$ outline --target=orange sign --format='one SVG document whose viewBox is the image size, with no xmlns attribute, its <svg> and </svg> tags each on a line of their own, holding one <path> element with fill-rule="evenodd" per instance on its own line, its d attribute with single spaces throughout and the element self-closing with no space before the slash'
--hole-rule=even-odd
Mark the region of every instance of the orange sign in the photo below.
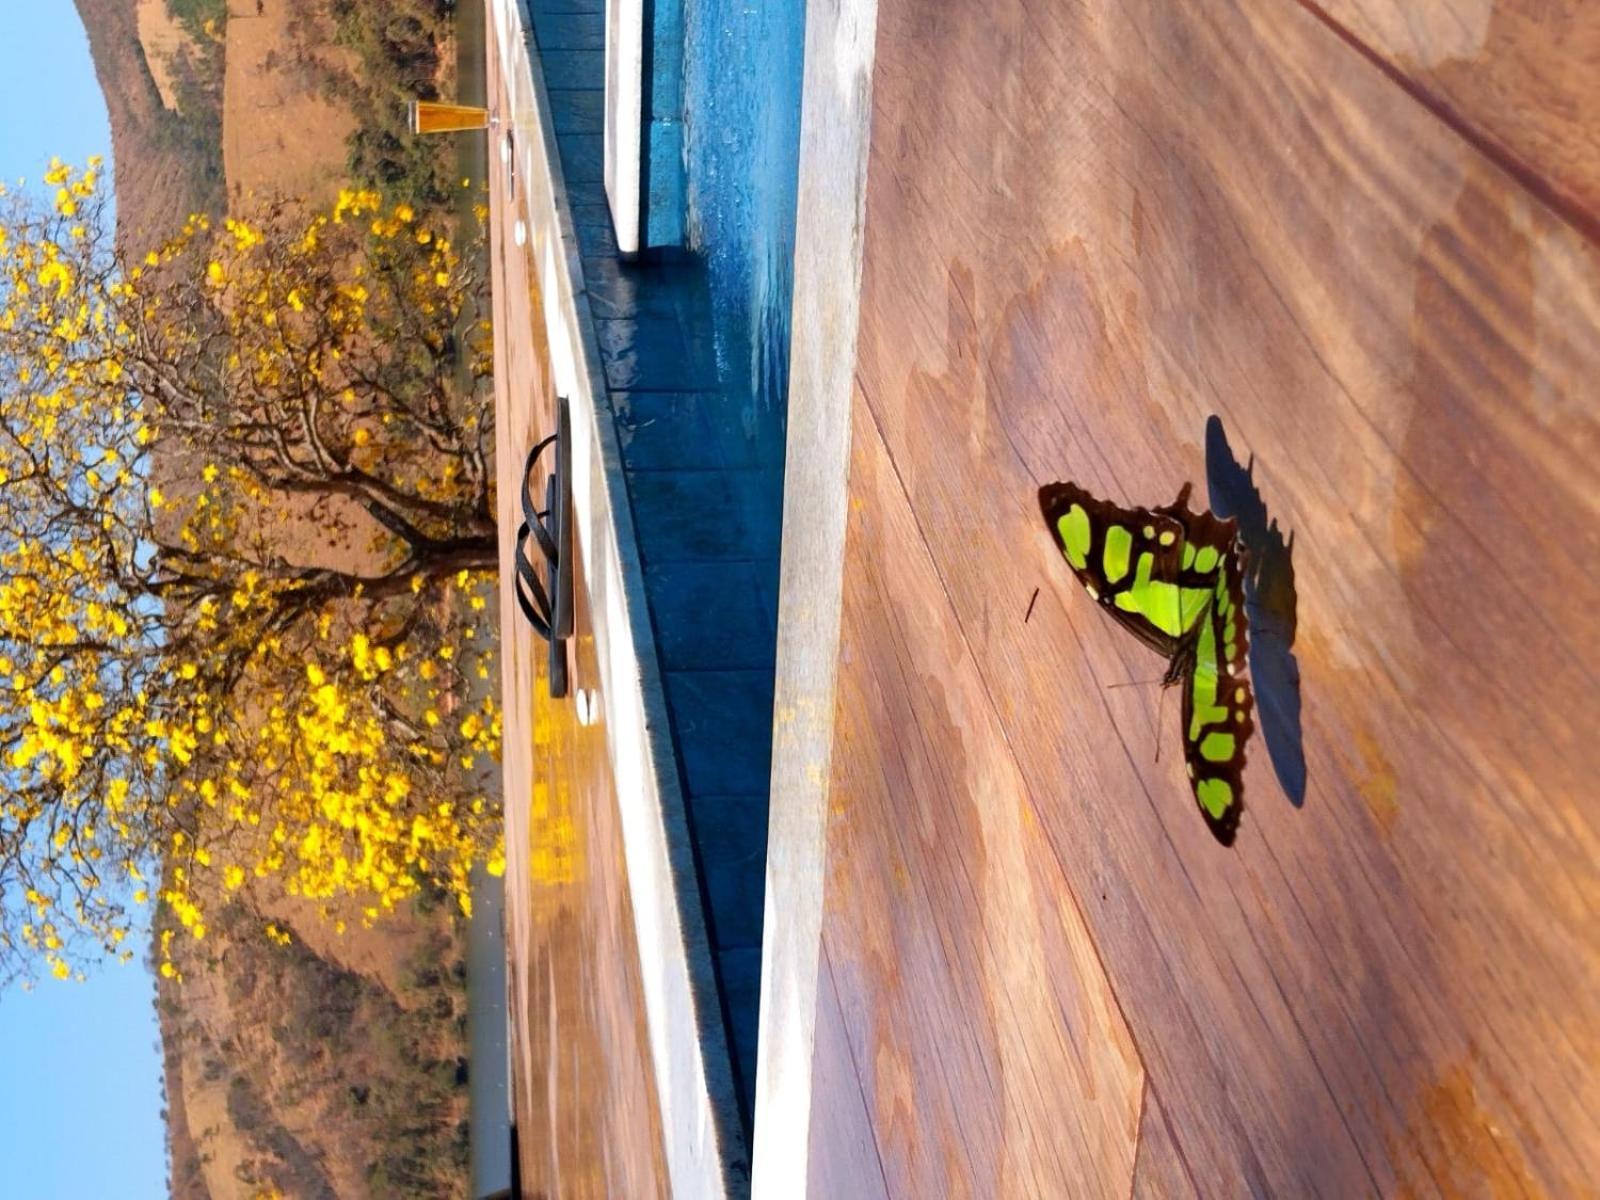
<svg viewBox="0 0 1600 1200">
<path fill-rule="evenodd" d="M 410 102 L 409 110 L 411 131 L 416 134 L 425 134 L 484 129 L 490 125 L 490 114 L 486 108 L 419 100 Z"/>
</svg>

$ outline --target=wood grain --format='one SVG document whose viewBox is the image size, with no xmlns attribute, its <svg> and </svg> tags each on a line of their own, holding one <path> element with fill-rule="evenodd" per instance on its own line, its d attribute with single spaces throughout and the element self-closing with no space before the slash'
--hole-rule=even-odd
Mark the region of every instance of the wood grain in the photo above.
<svg viewBox="0 0 1600 1200">
<path fill-rule="evenodd" d="M 527 800 L 507 804 L 508 837 L 517 848 L 508 856 L 508 908 L 512 923 L 516 1107 L 525 1194 L 588 1198 L 666 1196 L 668 1191 L 624 857 L 602 731 L 577 725 L 570 702 L 549 701 L 539 673 L 530 726 L 517 730 L 531 735 L 534 779 Z M 587 682 L 598 678 L 585 605 L 578 608 L 574 677 Z"/>
<path fill-rule="evenodd" d="M 875 1115 L 876 1140 L 892 1196 L 1126 1193 L 1131 1181 L 1144 1073 L 1059 863 L 1042 829 L 959 624 L 865 405 L 857 403 L 852 434 L 852 508 L 846 543 L 856 569 L 846 574 L 838 704 L 830 863 L 822 941 L 842 1011 L 860 1015 L 849 1030 L 852 1055 Z M 844 955 L 833 956 L 835 930 L 843 939 Z"/>
<path fill-rule="evenodd" d="M 601 699 L 588 589 L 573 553 L 575 631 L 570 643 L 571 692 L 565 700 L 551 701 L 546 683 L 548 649 L 522 617 L 514 599 L 514 572 L 507 566 L 500 579 L 504 789 L 508 867 L 506 876 L 514 1105 L 525 1195 L 596 1198 L 664 1196 L 667 1192 L 662 1128 L 647 1031 L 637 946 L 615 791 L 603 725 L 580 725 L 572 698 L 580 688 Z M 555 391 L 543 305 L 527 250 L 516 246 L 509 230 L 516 211 L 499 199 L 510 195 L 499 154 L 489 155 L 495 354 L 497 499 L 502 563 L 510 564 L 520 514 L 517 497 L 526 450 L 553 428 Z M 506 112 L 497 54 L 490 54 L 490 96 Z"/>
<path fill-rule="evenodd" d="M 1159 1099 L 1158 1093 L 1147 1083 L 1139 1130 L 1138 1153 L 1135 1168 L 1132 1195 L 1137 1200 L 1173 1200 L 1200 1196 L 1174 1135 L 1170 1121 Z"/>
<path fill-rule="evenodd" d="M 851 1196 L 861 1200 L 888 1200 L 888 1186 L 860 1076 L 849 1039 L 850 1022 L 841 1009 L 838 993 L 826 960 L 820 963 L 814 1045 L 816 1070 L 815 1091 L 828 1099 L 812 1117 L 805 1155 L 807 1168 L 807 1194 L 819 1197 Z"/>
<path fill-rule="evenodd" d="M 1585 236 L 1304 7 L 1275 0 L 959 4 L 953 0 L 880 0 L 836 713 L 823 939 L 891 1195 L 1167 1194 L 1348 1195 L 1578 1194 L 1600 1175 L 1600 832 L 1597 827 L 1600 498 L 1600 257 Z M 1308 790 L 1302 810 L 1282 800 L 1261 744 L 1252 745 L 1244 826 L 1232 852 L 1214 844 L 1186 794 L 1172 702 L 1157 726 L 1156 688 L 1107 686 L 1158 676 L 1161 664 L 1098 613 L 1075 586 L 1036 513 L 1035 488 L 1065 477 L 1121 503 L 1166 503 L 1187 479 L 1204 489 L 1203 423 L 1218 414 L 1273 514 L 1294 536 Z"/>
<path fill-rule="evenodd" d="M 1600 107 L 1595 90 L 1600 71 L 1600 8 L 1583 0 L 1311 0 L 1310 7 L 1325 14 L 1327 19 L 1404 82 L 1407 89 L 1517 175 L 1530 192 L 1545 199 L 1591 239 L 1600 242 Z"/>
</svg>

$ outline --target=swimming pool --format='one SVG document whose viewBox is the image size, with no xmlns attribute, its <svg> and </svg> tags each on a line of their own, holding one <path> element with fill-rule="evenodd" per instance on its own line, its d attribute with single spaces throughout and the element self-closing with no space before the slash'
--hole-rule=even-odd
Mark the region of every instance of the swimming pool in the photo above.
<svg viewBox="0 0 1600 1200">
<path fill-rule="evenodd" d="M 706 259 L 719 329 L 730 363 L 751 381 L 752 423 L 771 422 L 781 431 L 785 417 L 805 10 L 803 0 L 688 0 L 685 25 L 684 78 L 688 220 L 691 245 Z"/>
<path fill-rule="evenodd" d="M 683 102 L 688 247 L 624 260 L 618 252 L 603 182 L 603 15 L 599 0 L 531 0 L 531 21 L 549 99 L 632 515 L 721 1010 L 746 1135 L 753 1116 L 787 396 L 787 365 L 804 11 L 798 0 L 762 5 L 690 0 L 684 5 Z"/>
</svg>

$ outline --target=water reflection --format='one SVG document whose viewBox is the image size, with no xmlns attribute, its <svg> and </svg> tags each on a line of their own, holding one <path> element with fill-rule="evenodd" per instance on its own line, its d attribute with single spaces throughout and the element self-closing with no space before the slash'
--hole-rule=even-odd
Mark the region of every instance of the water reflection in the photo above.
<svg viewBox="0 0 1600 1200">
<path fill-rule="evenodd" d="M 789 315 L 796 198 L 804 26 L 804 0 L 772 0 L 756 5 L 744 0 L 694 0 L 686 8 L 684 93 L 690 241 L 706 258 L 717 319 L 719 352 L 738 378 L 748 380 L 750 408 L 743 416 L 755 440 L 761 442 L 761 425 L 783 426 L 787 384 Z"/>
</svg>

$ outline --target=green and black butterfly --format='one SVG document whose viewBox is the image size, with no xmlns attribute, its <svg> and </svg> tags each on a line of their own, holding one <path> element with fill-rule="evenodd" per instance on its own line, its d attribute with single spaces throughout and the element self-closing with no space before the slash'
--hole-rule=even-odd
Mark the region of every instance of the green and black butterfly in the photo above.
<svg viewBox="0 0 1600 1200">
<path fill-rule="evenodd" d="M 1242 552 L 1235 521 L 1188 509 L 1188 483 L 1170 507 L 1123 508 L 1096 498 L 1072 483 L 1054 483 L 1039 490 L 1040 508 L 1068 563 L 1088 593 L 1104 611 L 1168 661 L 1163 686 L 1183 684 L 1183 746 L 1193 793 L 1212 832 L 1226 846 L 1234 841 L 1243 807 L 1244 748 L 1253 730 L 1251 690 L 1242 673 L 1246 662 L 1248 630 L 1242 591 Z"/>
</svg>

